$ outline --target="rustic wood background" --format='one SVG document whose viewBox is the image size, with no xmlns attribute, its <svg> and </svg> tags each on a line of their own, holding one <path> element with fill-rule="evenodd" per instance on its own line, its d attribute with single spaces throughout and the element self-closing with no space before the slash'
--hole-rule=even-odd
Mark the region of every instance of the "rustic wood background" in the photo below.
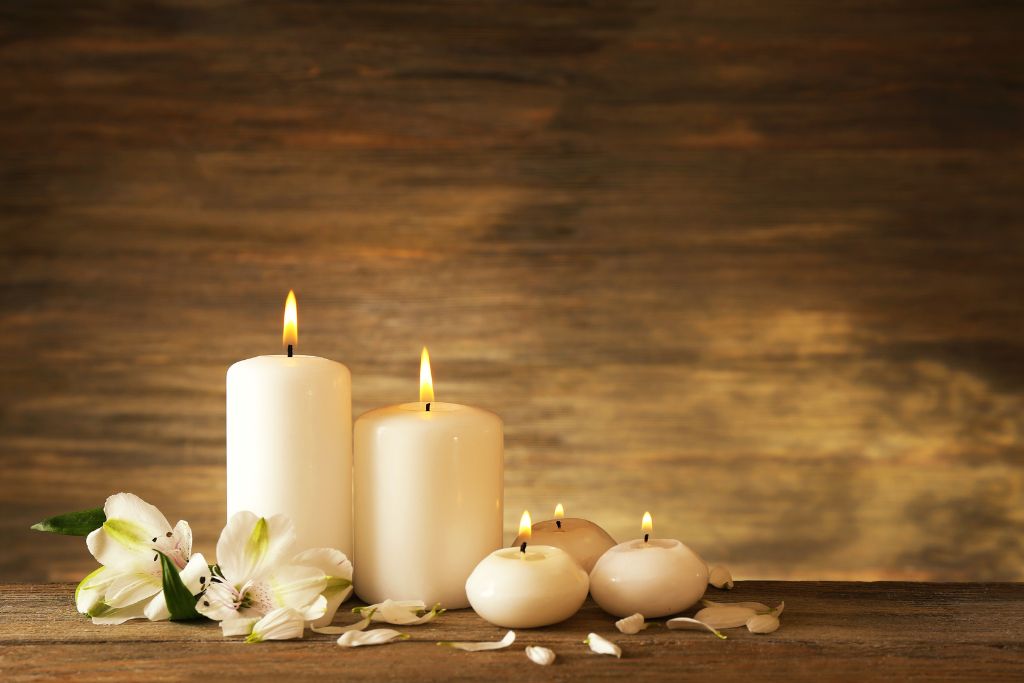
<svg viewBox="0 0 1024 683">
<path fill-rule="evenodd" d="M 299 294 L 301 351 L 345 361 L 354 372 L 354 411 L 416 398 L 419 346 L 430 345 L 439 399 L 482 405 L 502 415 L 507 426 L 507 523 L 510 531 L 523 506 L 542 519 L 557 501 L 628 539 L 650 508 L 660 535 L 680 537 L 742 577 L 1024 580 L 1024 49 L 1024 5 L 1017 3 L 667 1 L 547 2 L 10 2 L 0 4 L 0 283 L 0 530 L 3 580 L 74 579 L 93 566 L 81 540 L 33 535 L 26 527 L 47 514 L 99 504 L 109 492 L 131 490 L 195 526 L 198 545 L 211 550 L 224 517 L 224 372 L 234 360 L 279 350 L 281 308 L 289 286 Z"/>
</svg>

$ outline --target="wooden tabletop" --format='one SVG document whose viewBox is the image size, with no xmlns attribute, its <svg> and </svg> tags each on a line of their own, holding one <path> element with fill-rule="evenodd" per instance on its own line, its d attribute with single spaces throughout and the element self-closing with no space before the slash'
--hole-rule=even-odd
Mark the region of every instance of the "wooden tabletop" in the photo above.
<svg viewBox="0 0 1024 683">
<path fill-rule="evenodd" d="M 633 637 L 616 632 L 613 619 L 589 602 L 572 620 L 549 628 L 518 631 L 515 645 L 503 651 L 471 653 L 436 647 L 438 640 L 498 640 L 505 630 L 486 624 L 470 610 L 448 612 L 429 625 L 403 628 L 410 640 L 378 647 L 342 649 L 328 636 L 309 633 L 304 640 L 246 645 L 238 639 L 224 639 L 214 623 L 133 623 L 112 627 L 95 626 L 74 611 L 71 584 L 9 584 L 0 586 L 0 675 L 5 681 L 45 678 L 104 679 L 126 677 L 146 680 L 267 678 L 373 680 L 669 680 L 688 679 L 712 681 L 771 679 L 802 680 L 1024 680 L 1024 584 L 982 584 L 791 582 L 752 581 L 740 583 L 732 592 L 710 591 L 723 601 L 755 600 L 772 604 L 786 601 L 781 628 L 771 635 L 753 635 L 742 629 L 731 629 L 723 642 L 704 632 L 669 631 L 657 625 Z M 623 649 L 622 660 L 592 654 L 582 642 L 591 631 L 615 640 Z M 554 666 L 541 668 L 524 657 L 525 645 L 542 644 L 558 653 Z M 336 624 L 353 620 L 345 608 L 336 617 Z"/>
</svg>

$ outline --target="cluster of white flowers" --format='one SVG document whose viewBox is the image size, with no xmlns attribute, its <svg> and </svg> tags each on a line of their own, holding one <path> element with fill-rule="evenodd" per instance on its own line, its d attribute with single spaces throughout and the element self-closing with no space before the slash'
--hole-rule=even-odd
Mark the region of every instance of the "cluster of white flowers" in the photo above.
<svg viewBox="0 0 1024 683">
<path fill-rule="evenodd" d="M 258 517 L 249 511 L 235 514 L 223 530 L 217 544 L 217 564 L 210 566 L 201 553 L 192 553 L 192 533 L 187 521 L 179 521 L 173 530 L 160 510 L 132 494 L 120 493 L 106 499 L 104 524 L 87 535 L 87 547 L 102 566 L 87 576 L 76 589 L 77 610 L 92 617 L 94 624 L 117 624 L 137 617 L 163 621 L 171 617 L 164 591 L 162 553 L 178 570 L 182 585 L 196 598 L 196 612 L 219 622 L 225 636 L 246 636 L 250 642 L 301 637 L 305 628 L 330 624 L 339 606 L 351 593 L 352 564 L 340 550 L 320 547 L 295 554 L 295 530 L 287 516 Z"/>
</svg>

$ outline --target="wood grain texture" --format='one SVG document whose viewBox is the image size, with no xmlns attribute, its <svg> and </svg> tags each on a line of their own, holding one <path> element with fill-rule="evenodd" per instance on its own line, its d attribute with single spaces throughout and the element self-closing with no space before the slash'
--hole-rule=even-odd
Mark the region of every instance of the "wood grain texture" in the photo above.
<svg viewBox="0 0 1024 683">
<path fill-rule="evenodd" d="M 269 2 L 35 2 L 0 5 L 0 459 L 0 577 L 23 581 L 78 579 L 93 565 L 77 540 L 33 535 L 26 528 L 48 514 L 97 505 L 109 492 L 132 490 L 195 528 L 198 548 L 212 548 L 224 518 L 224 371 L 235 360 L 279 350 L 281 305 L 289 287 L 299 293 L 301 351 L 344 361 L 354 372 L 354 413 L 415 397 L 419 345 L 430 345 L 439 399 L 481 405 L 502 415 L 507 429 L 507 524 L 510 533 L 524 506 L 540 520 L 557 501 L 628 539 L 649 507 L 661 534 L 680 538 L 742 577 L 1024 580 L 1024 160 L 1024 52 L 1018 47 L 1024 7 L 1017 3 L 833 2 Z"/>
<path fill-rule="evenodd" d="M 505 631 L 480 620 L 471 610 L 448 612 L 426 626 L 402 628 L 412 639 L 388 646 L 345 649 L 335 646 L 333 637 L 309 633 L 305 640 L 246 645 L 239 639 L 223 640 L 219 628 L 211 622 L 188 624 L 135 622 L 115 627 L 94 626 L 74 610 L 71 585 L 0 585 L 0 671 L 6 681 L 57 678 L 92 680 L 129 676 L 152 680 L 281 678 L 306 679 L 465 681 L 494 680 L 544 681 L 581 680 L 649 681 L 682 680 L 748 681 L 753 678 L 795 681 L 905 680 L 910 681 L 1019 680 L 1024 663 L 1024 640 L 1019 627 L 1024 611 L 1024 586 L 1017 584 L 947 584 L 803 582 L 743 582 L 721 599 L 787 603 L 780 630 L 765 637 L 730 628 L 723 642 L 704 632 L 670 631 L 657 624 L 632 637 L 617 632 L 613 619 L 590 602 L 573 619 L 556 626 L 518 631 L 514 646 L 497 652 L 468 653 L 435 646 L 438 640 L 499 640 Z M 624 651 L 622 660 L 591 654 L 581 641 L 592 631 L 616 641 Z M 533 664 L 523 655 L 525 645 L 540 644 L 556 651 L 556 663 L 547 669 Z M 352 615 L 343 611 L 334 620 L 340 625 L 352 621 Z"/>
</svg>

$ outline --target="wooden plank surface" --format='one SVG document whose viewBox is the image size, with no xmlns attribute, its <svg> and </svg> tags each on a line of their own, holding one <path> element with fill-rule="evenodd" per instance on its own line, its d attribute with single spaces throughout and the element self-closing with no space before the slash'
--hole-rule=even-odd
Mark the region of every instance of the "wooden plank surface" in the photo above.
<svg viewBox="0 0 1024 683">
<path fill-rule="evenodd" d="M 631 680 L 640 681 L 695 680 L 735 681 L 766 680 L 905 680 L 909 681 L 1020 680 L 1024 669 L 1024 637 L 1019 626 L 1024 615 L 1024 585 L 804 582 L 743 582 L 727 595 L 711 590 L 725 600 L 786 601 L 781 629 L 763 637 L 732 628 L 723 642 L 704 632 L 670 631 L 656 625 L 632 637 L 616 632 L 613 619 L 589 602 L 577 616 L 559 626 L 518 631 L 516 643 L 507 650 L 469 654 L 435 646 L 438 640 L 499 640 L 505 630 L 486 624 L 469 609 L 447 613 L 428 625 L 404 628 L 411 640 L 387 646 L 356 649 L 338 648 L 331 637 L 311 633 L 302 641 L 246 645 L 238 639 L 224 640 L 214 623 L 181 624 L 137 622 L 115 627 L 94 626 L 74 611 L 71 585 L 0 585 L 0 672 L 5 680 L 60 678 L 82 680 L 134 677 L 149 680 L 275 678 L 369 680 Z M 613 639 L 624 649 L 622 660 L 591 654 L 581 642 L 592 631 Z M 543 669 L 526 659 L 523 648 L 534 643 L 556 650 L 556 665 Z M 352 621 L 351 614 L 341 610 L 335 621 L 340 624 Z"/>
<path fill-rule="evenodd" d="M 507 524 L 510 536 L 522 507 L 543 519 L 558 500 L 622 538 L 634 537 L 643 510 L 651 507 L 661 535 L 680 538 L 742 577 L 1024 580 L 1024 208 L 1022 3 L 839 1 L 319 2 L 35 1 L 0 4 L 0 541 L 0 578 L 19 581 L 78 580 L 93 564 L 76 540 L 33 536 L 27 526 L 52 513 L 96 505 L 112 491 L 131 490 L 194 526 L 198 547 L 211 548 L 224 521 L 224 371 L 234 360 L 279 351 L 281 305 L 290 286 L 300 295 L 300 351 L 340 359 L 353 369 L 355 412 L 416 397 L 419 345 L 431 346 L 439 399 L 480 405 L 500 413 L 507 427 Z"/>
</svg>

